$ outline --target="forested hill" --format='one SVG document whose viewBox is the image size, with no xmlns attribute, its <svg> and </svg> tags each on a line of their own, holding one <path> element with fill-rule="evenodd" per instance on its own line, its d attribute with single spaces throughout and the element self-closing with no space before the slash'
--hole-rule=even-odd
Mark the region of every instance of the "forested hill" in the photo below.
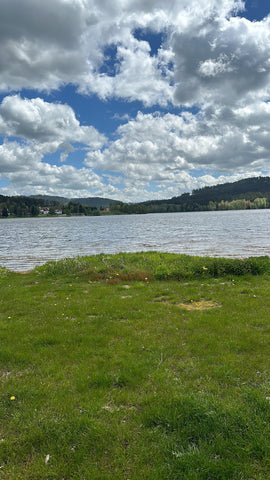
<svg viewBox="0 0 270 480">
<path fill-rule="evenodd" d="M 270 198 L 270 177 L 254 177 L 252 178 L 245 179 L 235 182 L 212 186 L 208 186 L 200 189 L 194 190 L 190 196 L 190 200 L 197 202 L 202 205 L 208 205 L 209 202 L 217 202 L 226 201 L 230 202 L 234 200 L 243 199 L 253 201 L 258 197 L 266 197 Z M 173 203 L 182 203 L 183 199 L 182 196 L 173 198 L 166 202 Z"/>
<path fill-rule="evenodd" d="M 112 208 L 115 213 L 153 213 L 157 212 L 192 211 L 219 210 L 239 209 L 268 208 L 270 205 L 270 177 L 254 177 L 235 182 L 201 188 L 170 199 L 148 201 L 135 204 L 123 204 L 113 205 Z"/>
<path fill-rule="evenodd" d="M 73 198 L 71 201 L 74 203 L 81 204 L 86 206 L 99 208 L 104 208 L 109 207 L 111 204 L 116 203 L 120 203 L 115 200 L 99 197 L 90 197 L 86 198 Z"/>
<path fill-rule="evenodd" d="M 30 199 L 31 198 L 40 200 L 44 205 L 44 202 L 49 205 L 53 204 L 68 205 L 68 203 L 79 204 L 91 207 L 100 209 L 100 207 L 104 208 L 109 207 L 109 205 L 117 201 L 108 198 L 98 197 L 76 198 L 69 198 L 56 196 L 42 195 L 31 195 Z"/>
</svg>

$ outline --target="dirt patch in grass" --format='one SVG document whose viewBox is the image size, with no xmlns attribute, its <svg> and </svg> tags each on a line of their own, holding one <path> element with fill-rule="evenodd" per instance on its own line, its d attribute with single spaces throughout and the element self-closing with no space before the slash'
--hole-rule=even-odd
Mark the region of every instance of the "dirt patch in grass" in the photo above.
<svg viewBox="0 0 270 480">
<path fill-rule="evenodd" d="M 181 309 L 190 310 L 188 311 L 195 310 L 206 310 L 214 308 L 221 308 L 222 305 L 220 303 L 209 300 L 201 299 L 197 301 L 193 300 L 192 299 L 185 302 L 175 303 L 177 302 L 168 301 L 165 296 L 161 296 L 163 297 L 157 297 L 154 302 L 160 303 L 171 306 L 176 306 Z"/>
<path fill-rule="evenodd" d="M 205 310 L 215 308 L 220 308 L 221 306 L 219 303 L 207 300 L 192 301 L 192 300 L 187 303 L 180 303 L 176 304 L 179 308 L 187 310 Z"/>
</svg>

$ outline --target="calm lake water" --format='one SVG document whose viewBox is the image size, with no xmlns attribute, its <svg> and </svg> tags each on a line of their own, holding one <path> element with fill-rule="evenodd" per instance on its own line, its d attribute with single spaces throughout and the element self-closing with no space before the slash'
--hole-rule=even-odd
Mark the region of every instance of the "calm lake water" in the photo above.
<svg viewBox="0 0 270 480">
<path fill-rule="evenodd" d="M 200 212 L 159 214 L 113 216 L 6 219 L 0 219 L 0 265 L 15 271 L 22 271 L 29 270 L 50 260 L 56 260 L 68 257 L 96 254 L 101 252 L 108 253 L 146 251 L 154 250 L 203 256 L 229 257 L 270 256 L 270 210 L 248 210 L 242 211 Z"/>
</svg>

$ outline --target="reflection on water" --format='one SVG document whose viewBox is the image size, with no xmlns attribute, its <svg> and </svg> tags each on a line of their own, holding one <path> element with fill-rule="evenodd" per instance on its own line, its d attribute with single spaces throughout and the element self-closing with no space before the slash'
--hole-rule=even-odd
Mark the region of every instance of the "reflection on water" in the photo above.
<svg viewBox="0 0 270 480">
<path fill-rule="evenodd" d="M 200 212 L 119 216 L 84 217 L 34 218 L 20 219 L 0 219 L 0 265 L 16 271 L 29 270 L 48 261 L 67 257 L 105 253 L 129 252 L 154 250 L 203 256 L 207 255 L 211 256 L 240 257 L 270 255 L 269 236 L 269 230 L 270 210 L 248 210 L 242 211 Z"/>
</svg>

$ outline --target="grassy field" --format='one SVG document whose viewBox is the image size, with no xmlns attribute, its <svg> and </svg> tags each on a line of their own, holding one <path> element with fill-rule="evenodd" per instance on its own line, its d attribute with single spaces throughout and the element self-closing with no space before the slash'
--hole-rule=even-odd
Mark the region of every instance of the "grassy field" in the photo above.
<svg viewBox="0 0 270 480">
<path fill-rule="evenodd" d="M 270 262 L 268 258 L 254 258 L 241 261 L 150 253 L 101 255 L 46 264 L 27 274 L 11 273 L 4 269 L 0 270 L 0 369 L 0 478 L 11 480 L 211 480 L 269 480 L 270 476 L 270 341 Z"/>
</svg>

